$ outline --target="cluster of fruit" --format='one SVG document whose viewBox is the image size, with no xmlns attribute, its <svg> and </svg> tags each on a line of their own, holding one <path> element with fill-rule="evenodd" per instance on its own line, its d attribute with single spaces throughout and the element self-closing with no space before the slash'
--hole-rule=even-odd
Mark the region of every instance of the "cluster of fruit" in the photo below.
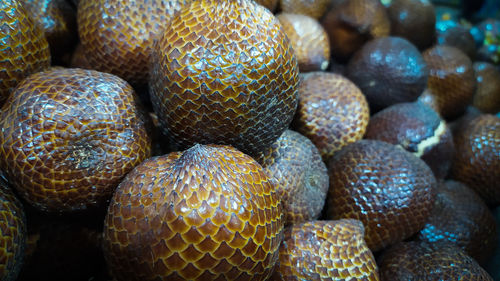
<svg viewBox="0 0 500 281">
<path fill-rule="evenodd" d="M 500 51 L 500 19 L 488 19 L 472 27 L 424 0 L 120 0 L 1 0 L 0 11 L 0 280 L 455 280 L 494 280 L 485 269 L 497 246 L 497 226 L 491 210 L 500 203 L 500 71 L 497 64 Z"/>
</svg>

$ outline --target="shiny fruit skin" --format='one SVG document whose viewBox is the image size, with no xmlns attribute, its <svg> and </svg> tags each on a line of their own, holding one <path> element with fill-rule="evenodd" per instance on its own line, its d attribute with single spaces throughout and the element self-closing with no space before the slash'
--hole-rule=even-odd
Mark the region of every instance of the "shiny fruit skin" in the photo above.
<svg viewBox="0 0 500 281">
<path fill-rule="evenodd" d="M 250 155 L 255 155 L 272 144 L 287 128 L 291 121 L 297 105 L 298 65 L 290 43 L 277 19 L 265 8 L 251 1 L 244 0 L 224 1 L 203 0 L 194 2 L 184 6 L 168 24 L 155 45 L 152 60 L 151 83 L 151 98 L 153 106 L 166 133 L 182 149 L 197 143 L 229 144 Z"/>
<path fill-rule="evenodd" d="M 100 206 L 108 200 L 124 175 L 150 155 L 151 151 L 151 141 L 146 128 L 146 119 L 138 104 L 138 99 L 132 87 L 122 79 L 110 74 L 90 70 L 55 68 L 35 74 L 24 80 L 15 90 L 0 112 L 0 166 L 9 181 L 24 199 L 40 210 L 55 212 L 66 212 L 86 209 Z"/>
<path fill-rule="evenodd" d="M 112 198 L 105 221 L 103 245 L 106 259 L 115 277 L 119 280 L 264 280 L 271 274 L 278 257 L 278 252 L 283 236 L 284 215 L 276 186 L 255 160 L 230 146 L 206 145 L 196 145 L 183 152 L 174 152 L 167 155 L 150 158 L 134 169 L 122 182 Z"/>
<path fill-rule="evenodd" d="M 3 71 L 0 72 L 0 105 L 2 105 L 17 85 L 23 79 L 33 73 L 47 69 L 50 65 L 50 51 L 48 43 L 43 32 L 34 23 L 22 5 L 20 0 L 2 0 L 0 3 L 0 26 L 4 26 L 0 30 L 0 42 L 2 42 L 0 49 L 0 67 Z"/>
</svg>

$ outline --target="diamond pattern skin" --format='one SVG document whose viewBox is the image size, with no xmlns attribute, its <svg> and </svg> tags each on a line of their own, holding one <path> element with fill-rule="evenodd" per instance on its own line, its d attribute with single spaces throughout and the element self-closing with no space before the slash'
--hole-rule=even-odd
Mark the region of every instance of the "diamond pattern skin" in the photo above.
<svg viewBox="0 0 500 281">
<path fill-rule="evenodd" d="M 108 264 L 117 280 L 267 280 L 278 258 L 279 246 L 283 238 L 284 215 L 279 195 L 274 182 L 256 161 L 230 146 L 206 145 L 198 144 L 183 152 L 174 152 L 167 155 L 150 158 L 134 169 L 119 186 L 111 201 L 105 221 L 103 247 Z"/>
<path fill-rule="evenodd" d="M 459 248 L 451 244 L 431 244 L 413 241 L 400 243 L 392 247 L 385 252 L 378 262 L 382 281 L 396 281 L 419 280 L 425 281 L 444 280 L 479 281 L 494 281 L 491 277 L 474 259 L 467 255 Z"/>
<path fill-rule="evenodd" d="M 449 180 L 445 182 L 440 182 L 437 192 L 436 199 L 432 212 L 423 228 L 418 235 L 419 240 L 434 243 L 450 242 L 455 244 L 461 248 L 469 255 L 481 264 L 485 264 L 492 255 L 497 243 L 497 232 L 495 219 L 492 213 L 482 199 L 475 192 L 465 185 L 459 182 Z"/>
<path fill-rule="evenodd" d="M 16 0 L 2 0 L 0 3 L 0 42 L 3 42 L 0 46 L 0 105 L 3 104 L 14 88 L 21 80 L 33 73 L 47 69 L 50 65 L 50 52 L 48 44 L 44 34 L 33 22 L 28 16 L 20 1 Z"/>
<path fill-rule="evenodd" d="M 131 86 L 123 80 L 113 75 L 90 70 L 56 68 L 30 76 L 20 84 L 2 109 L 0 115 L 0 168 L 4 170 L 8 179 L 24 199 L 40 210 L 45 211 L 63 212 L 97 207 L 110 198 L 114 190 L 125 174 L 149 156 L 151 152 L 151 140 L 146 131 L 146 117 L 138 108 L 137 98 Z"/>
<path fill-rule="evenodd" d="M 298 131 L 310 139 L 316 146 L 320 152 L 326 164 L 334 153 L 346 145 L 354 142 L 362 138 L 368 125 L 369 119 L 369 107 L 365 97 L 356 85 L 343 76 L 337 74 L 322 72 L 311 72 L 304 76 L 299 88 L 299 103 L 293 126 Z"/>
<path fill-rule="evenodd" d="M 472 62 L 466 54 L 454 47 L 443 45 L 438 45 L 426 50 L 422 55 L 428 66 L 429 70 L 429 77 L 427 83 L 427 90 L 418 98 L 432 107 L 446 119 L 455 118 L 464 112 L 466 108 L 472 101 L 476 86 L 476 80 Z"/>
<path fill-rule="evenodd" d="M 329 219 L 351 218 L 362 221 L 366 231 L 365 238 L 367 244 L 372 251 L 377 251 L 411 236 L 423 227 L 431 211 L 435 197 L 436 180 L 430 168 L 420 159 L 405 150 L 381 141 L 371 140 L 362 140 L 346 146 L 334 155 L 328 166 L 329 170 L 330 184 L 327 200 L 328 207 L 327 214 Z"/>
<path fill-rule="evenodd" d="M 273 275 L 272 281 L 285 280 L 289 281 L 296 280 L 319 280 L 323 281 L 346 280 L 354 281 L 359 280 L 379 280 L 378 269 L 375 259 L 364 239 L 364 230 L 363 225 L 360 221 L 348 219 L 333 221 L 314 221 L 296 224 L 286 228 L 284 240 L 280 248 L 280 260 Z"/>
<path fill-rule="evenodd" d="M 300 73 L 311 71 L 327 70 L 330 59 L 330 49 L 328 36 L 323 28 L 316 19 L 303 15 L 297 14 L 281 13 L 277 15 L 277 17 L 283 27 L 285 32 L 290 40 L 299 64 Z"/>
<path fill-rule="evenodd" d="M 5 281 L 15 281 L 20 271 L 23 260 L 26 241 L 26 220 L 23 208 L 21 204 L 4 181 L 0 179 L 0 280 Z"/>
<path fill-rule="evenodd" d="M 197 143 L 229 144 L 250 155 L 255 155 L 270 146 L 289 126 L 297 106 L 298 66 L 292 47 L 277 19 L 265 8 L 251 1 L 243 0 L 221 1 L 202 0 L 184 6 L 165 28 L 156 45 L 153 54 L 151 77 L 151 99 L 159 120 L 167 135 L 183 149 Z"/>
<path fill-rule="evenodd" d="M 312 17 L 316 19 L 320 19 L 326 12 L 331 1 L 329 0 L 280 0 L 281 12 L 285 13 L 289 13 L 306 15 Z"/>
<path fill-rule="evenodd" d="M 149 73 L 149 62 L 153 46 L 153 42 L 173 14 L 189 0 L 124 0 L 120 1 L 110 0 L 81 0 L 78 5 L 77 15 L 78 31 L 82 45 L 89 62 L 93 69 L 114 74 L 133 84 L 147 84 Z"/>
<path fill-rule="evenodd" d="M 500 204 L 500 117 L 489 114 L 483 114 L 475 118 L 471 119 L 464 124 L 454 137 L 455 149 L 455 156 L 452 168 L 452 178 L 464 183 L 476 192 L 489 204 Z"/>
<path fill-rule="evenodd" d="M 286 220 L 286 224 L 298 223 L 316 219 L 320 216 L 322 210 L 324 205 L 328 188 L 328 177 L 326 165 L 322 160 L 318 150 L 308 138 L 292 130 L 286 130 L 278 140 L 268 149 L 259 155 L 256 159 L 265 168 L 269 175 L 273 176 L 278 182 L 279 189 L 283 203 Z"/>
</svg>

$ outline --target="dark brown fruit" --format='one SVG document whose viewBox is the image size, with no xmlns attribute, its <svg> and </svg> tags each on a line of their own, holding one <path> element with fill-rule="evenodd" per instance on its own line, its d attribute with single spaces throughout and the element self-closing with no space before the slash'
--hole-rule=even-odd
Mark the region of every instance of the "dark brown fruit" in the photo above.
<svg viewBox="0 0 500 281">
<path fill-rule="evenodd" d="M 265 7 L 271 11 L 271 12 L 275 11 L 278 4 L 278 0 L 256 0 L 254 1 L 261 5 Z"/>
<path fill-rule="evenodd" d="M 76 45 L 78 38 L 76 22 L 76 11 L 67 0 L 22 0 L 24 6 L 29 15 L 44 33 L 49 44 L 53 63 L 58 64 L 63 64 L 64 60 L 63 56 L 66 55 L 69 57 L 70 50 Z"/>
<path fill-rule="evenodd" d="M 391 24 L 391 34 L 395 36 L 399 36 L 408 40 L 420 49 L 423 49 L 429 47 L 433 44 L 435 37 L 435 32 L 436 16 L 433 4 L 428 0 L 392 0 L 387 8 L 388 14 Z"/>
<path fill-rule="evenodd" d="M 298 223 L 315 219 L 319 217 L 324 205 L 328 188 L 328 176 L 326 166 L 322 160 L 318 150 L 308 138 L 296 132 L 287 129 L 278 140 L 268 149 L 256 158 L 266 171 L 277 180 L 286 218 L 286 224 Z"/>
<path fill-rule="evenodd" d="M 456 48 L 444 45 L 437 45 L 423 52 L 423 57 L 427 64 L 429 69 L 429 75 L 426 91 L 420 96 L 420 100 L 427 104 L 437 111 L 442 116 L 447 119 L 455 118 L 464 112 L 466 108 L 472 101 L 476 86 L 476 81 L 474 71 L 471 60 L 463 52 Z"/>
<path fill-rule="evenodd" d="M 395 245 L 386 251 L 378 262 L 382 281 L 434 280 L 450 280 L 473 281 L 494 281 L 489 275 L 474 259 L 467 255 L 459 248 L 451 244 L 428 244 L 424 242 L 405 242 Z"/>
<path fill-rule="evenodd" d="M 92 69 L 92 65 L 89 62 L 85 53 L 85 52 L 84 48 L 82 44 L 78 44 L 75 49 L 72 55 L 70 66 L 73 68 Z"/>
<path fill-rule="evenodd" d="M 107 262 L 117 280 L 264 280 L 269 277 L 278 258 L 278 250 L 283 237 L 284 216 L 278 192 L 273 182 L 255 160 L 229 146 L 196 145 L 188 150 L 148 159 L 128 174 L 115 193 L 111 201 L 105 221 L 104 236 L 104 249 Z"/>
<path fill-rule="evenodd" d="M 326 12 L 330 4 L 331 0 L 309 0 L 305 1 L 301 0 L 280 0 L 280 5 L 282 13 L 286 13 L 301 14 L 306 15 L 316 19 L 320 19 Z"/>
<path fill-rule="evenodd" d="M 349 0 L 340 4 L 326 13 L 322 20 L 322 24 L 328 34 L 330 41 L 330 47 L 334 58 L 340 61 L 346 61 L 370 39 L 388 36 L 390 32 L 390 22 L 387 15 L 385 7 L 381 4 L 379 0 Z"/>
<path fill-rule="evenodd" d="M 492 64 L 485 62 L 475 62 L 473 65 L 475 72 L 477 85 L 476 92 L 473 99 L 473 106 L 485 113 L 490 113 L 494 114 L 500 111 L 500 70 Z"/>
<path fill-rule="evenodd" d="M 437 22 L 436 27 L 436 40 L 437 44 L 442 45 L 446 45 L 458 48 L 468 56 L 472 61 L 476 55 L 476 44 L 472 35 L 469 31 L 469 29 L 456 21 L 449 19 L 451 20 L 442 20 Z"/>
<path fill-rule="evenodd" d="M 280 260 L 271 280 L 275 281 L 284 280 L 350 280 L 354 281 L 359 280 L 379 280 L 378 269 L 373 256 L 364 239 L 364 227 L 360 221 L 348 219 L 334 221 L 314 221 L 293 225 L 285 230 L 285 237 L 280 249 Z"/>
<path fill-rule="evenodd" d="M 205 143 L 230 144 L 251 155 L 256 155 L 271 145 L 287 128 L 292 120 L 297 105 L 298 69 L 297 61 L 290 43 L 277 19 L 265 8 L 252 1 L 242 0 L 228 1 L 202 0 L 185 5 L 167 25 L 156 44 L 152 59 L 151 98 L 154 108 L 167 135 L 183 149 L 197 143 Z"/>
<path fill-rule="evenodd" d="M 316 146 L 320 152 L 324 161 L 327 163 L 334 153 L 346 145 L 362 138 L 365 132 L 369 119 L 369 111 L 368 104 L 364 96 L 359 89 L 349 80 L 343 76 L 331 73 L 319 72 L 314 72 L 303 76 L 299 89 L 299 104 L 293 125 L 295 129 L 310 139 Z"/>
<path fill-rule="evenodd" d="M 425 226 L 418 234 L 418 239 L 424 241 L 431 243 L 451 242 L 461 248 L 469 255 L 481 263 L 485 263 L 492 255 L 497 243 L 497 234 L 496 223 L 493 215 L 484 202 L 477 194 L 465 185 L 459 182 L 451 181 L 447 181 L 439 184 L 438 186 L 435 204 Z"/>
<path fill-rule="evenodd" d="M 109 198 L 124 175 L 150 155 L 151 143 L 145 127 L 146 120 L 144 114 L 139 110 L 135 93 L 129 84 L 114 75 L 88 70 L 59 68 L 35 74 L 24 80 L 16 89 L 1 111 L 0 118 L 0 168 L 6 172 L 7 178 L 26 200 L 40 210 L 60 212 L 85 209 L 101 205 Z"/>
<path fill-rule="evenodd" d="M 285 32 L 289 39 L 298 61 L 299 67 L 301 73 L 311 71 L 326 70 L 329 64 L 330 56 L 330 49 L 328 36 L 323 28 L 318 21 L 313 18 L 304 15 L 296 14 L 281 13 L 281 14 L 276 15 L 283 27 Z"/>
<path fill-rule="evenodd" d="M 391 106 L 377 113 L 371 118 L 364 138 L 384 141 L 401 147 L 412 153 L 426 162 L 433 171 L 436 178 L 445 178 L 451 166 L 454 153 L 454 148 L 452 134 L 445 121 L 441 119 L 437 113 L 429 107 L 419 102 L 402 103 Z"/>
<path fill-rule="evenodd" d="M 79 36 L 87 57 L 93 69 L 114 74 L 134 84 L 147 84 L 149 75 L 149 64 L 154 41 L 174 13 L 189 0 L 125 0 L 121 1 L 109 0 L 93 0 L 91 1 L 80 1 L 77 16 Z"/>
<path fill-rule="evenodd" d="M 368 42 L 356 53 L 350 61 L 347 68 L 347 77 L 353 81 L 361 90 L 366 97 L 374 113 L 388 106 L 398 103 L 415 101 L 422 93 L 425 89 L 429 72 L 427 65 L 417 48 L 407 40 L 399 37 L 382 37 Z"/>
<path fill-rule="evenodd" d="M 33 22 L 24 9 L 19 0 L 2 0 L 0 3 L 0 33 L 0 41 L 2 44 L 0 54 L 0 87 L 0 105 L 2 105 L 17 85 L 23 79 L 33 73 L 47 69 L 50 65 L 50 53 L 49 46 L 43 32 Z"/>
<path fill-rule="evenodd" d="M 352 218 L 362 221 L 366 229 L 365 238 L 368 245 L 372 251 L 377 251 L 411 236 L 423 227 L 431 211 L 434 202 L 436 182 L 431 170 L 423 161 L 409 152 L 390 144 L 381 141 L 369 140 L 361 140 L 345 147 L 334 155 L 328 166 L 330 181 L 328 200 L 328 219 Z"/>
<path fill-rule="evenodd" d="M 0 280 L 5 281 L 12 281 L 16 280 L 21 268 L 23 261 L 26 242 L 26 220 L 23 207 L 14 195 L 3 179 L 0 179 Z"/>
<path fill-rule="evenodd" d="M 454 137 L 455 147 L 455 157 L 452 168 L 452 177 L 457 180 L 463 182 L 478 193 L 488 204 L 500 204 L 500 118 L 494 115 L 487 114 L 483 114 L 471 120 L 461 128 Z"/>
</svg>

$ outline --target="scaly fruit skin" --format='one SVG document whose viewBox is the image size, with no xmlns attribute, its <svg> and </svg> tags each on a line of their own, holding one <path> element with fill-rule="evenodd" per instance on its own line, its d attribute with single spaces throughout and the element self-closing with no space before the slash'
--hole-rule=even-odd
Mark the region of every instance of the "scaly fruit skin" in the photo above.
<svg viewBox="0 0 500 281">
<path fill-rule="evenodd" d="M 152 57 L 151 86 L 151 98 L 153 106 L 166 133 L 182 148 L 186 148 L 196 143 L 205 143 L 230 144 L 247 154 L 255 155 L 268 147 L 286 130 L 292 119 L 297 105 L 298 65 L 290 43 L 277 19 L 265 8 L 251 1 L 244 0 L 218 1 L 203 0 L 194 2 L 184 6 L 166 26 L 155 46 Z"/>
<path fill-rule="evenodd" d="M 16 0 L 2 0 L 0 3 L 0 42 L 2 42 L 0 49 L 0 89 L 0 105 L 4 103 L 12 91 L 21 80 L 33 73 L 47 69 L 50 65 L 50 52 L 48 43 L 42 30 L 35 25 L 22 6 L 20 1 Z"/>
<path fill-rule="evenodd" d="M 278 258 L 278 252 L 283 236 L 284 215 L 276 186 L 255 160 L 230 146 L 206 145 L 196 145 L 183 152 L 174 152 L 167 155 L 150 158 L 130 172 L 119 186 L 111 201 L 105 221 L 103 244 L 106 259 L 115 277 L 120 280 L 264 280 L 269 277 Z"/>
<path fill-rule="evenodd" d="M 21 204 L 14 195 L 10 189 L 3 180 L 0 180 L 0 280 L 5 281 L 12 281 L 16 280 L 22 265 L 24 257 L 24 253 L 26 241 L 26 218 Z"/>
<path fill-rule="evenodd" d="M 0 112 L 0 168 L 4 170 L 9 181 L 17 190 L 23 198 L 40 210 L 60 212 L 86 209 L 99 206 L 109 199 L 123 177 L 134 167 L 151 155 L 151 141 L 146 129 L 147 119 L 139 107 L 136 95 L 131 86 L 123 80 L 111 74 L 90 70 L 54 68 L 33 75 L 21 82 Z"/>
</svg>

